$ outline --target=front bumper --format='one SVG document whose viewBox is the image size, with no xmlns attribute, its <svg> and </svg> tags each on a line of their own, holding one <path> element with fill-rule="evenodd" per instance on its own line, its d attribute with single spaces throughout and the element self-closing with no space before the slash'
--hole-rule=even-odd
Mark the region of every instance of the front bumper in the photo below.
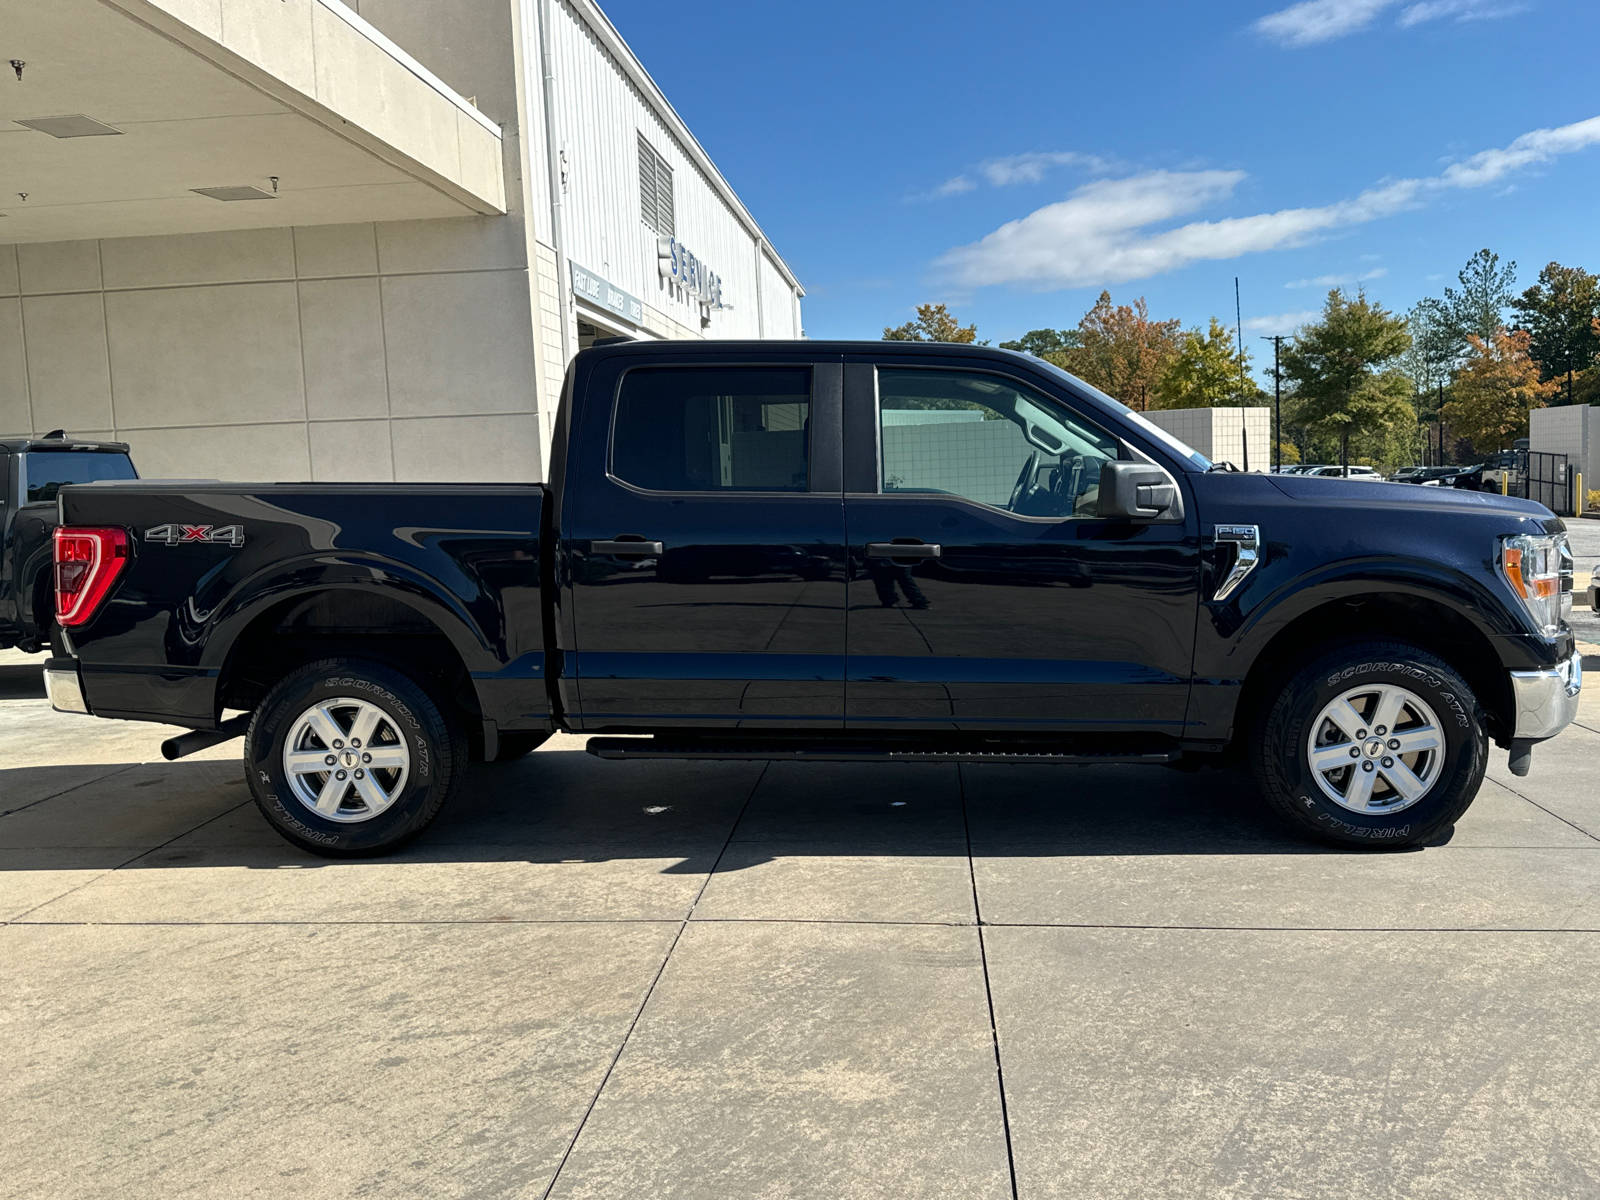
<svg viewBox="0 0 1600 1200">
<path fill-rule="evenodd" d="M 1556 735 L 1575 719 L 1582 685 L 1582 656 L 1576 652 L 1552 669 L 1510 673 L 1516 709 L 1514 739 L 1546 739 Z"/>
<path fill-rule="evenodd" d="M 74 658 L 52 657 L 46 660 L 43 672 L 45 689 L 52 706 L 56 711 L 83 714 L 90 713 L 84 695 L 77 662 Z"/>
</svg>

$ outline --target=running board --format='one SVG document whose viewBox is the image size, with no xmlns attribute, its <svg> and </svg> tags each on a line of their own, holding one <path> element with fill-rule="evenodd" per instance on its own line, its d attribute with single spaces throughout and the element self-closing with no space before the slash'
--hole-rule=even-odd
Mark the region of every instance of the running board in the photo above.
<svg viewBox="0 0 1600 1200">
<path fill-rule="evenodd" d="M 1180 749 L 1122 749 L 1096 750 L 1085 747 L 1051 747 L 1037 744 L 1008 748 L 979 746 L 941 749 L 929 746 L 834 742 L 767 741 L 752 739 L 591 737 L 586 744 L 587 753 L 603 759 L 615 761 L 674 759 L 848 762 L 1103 764 L 1168 764 L 1183 757 Z"/>
</svg>

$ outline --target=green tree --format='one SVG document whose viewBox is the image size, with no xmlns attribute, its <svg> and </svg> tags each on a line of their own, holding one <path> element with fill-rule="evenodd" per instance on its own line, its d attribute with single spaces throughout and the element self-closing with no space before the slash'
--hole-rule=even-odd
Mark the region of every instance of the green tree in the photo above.
<svg viewBox="0 0 1600 1200">
<path fill-rule="evenodd" d="M 1168 409 L 1238 406 L 1259 401 L 1259 389 L 1249 375 L 1250 354 L 1247 350 L 1242 357 L 1236 348 L 1232 331 L 1212 316 L 1206 334 L 1197 329 L 1188 331 L 1176 356 L 1170 362 L 1155 386 L 1153 407 Z"/>
<path fill-rule="evenodd" d="M 1541 271 L 1536 284 L 1523 292 L 1513 305 L 1520 326 L 1530 334 L 1529 355 L 1539 364 L 1541 380 L 1546 382 L 1565 375 L 1570 393 L 1575 375 L 1591 366 L 1600 350 L 1600 336 L 1596 335 L 1595 322 L 1600 315 L 1600 277 L 1583 270 L 1551 262 Z"/>
<path fill-rule="evenodd" d="M 1459 292 L 1447 287 L 1444 293 L 1444 303 L 1448 308 L 1458 338 L 1463 344 L 1470 335 L 1487 341 L 1505 325 L 1504 315 L 1515 299 L 1516 262 L 1512 261 L 1500 268 L 1498 255 L 1486 248 L 1473 255 L 1457 276 L 1463 290 Z"/>
<path fill-rule="evenodd" d="M 882 340 L 893 340 L 971 344 L 976 341 L 976 324 L 963 327 L 953 315 L 949 313 L 944 303 L 917 305 L 917 320 L 898 327 L 885 328 Z"/>
<path fill-rule="evenodd" d="M 1067 353 L 1082 346 L 1082 337 L 1077 329 L 1056 330 L 1047 328 L 1030 331 L 1017 340 L 1000 342 L 1000 348 L 1027 353 L 1065 367 Z"/>
<path fill-rule="evenodd" d="M 1418 301 L 1406 315 L 1407 330 L 1412 339 L 1412 345 L 1401 358 L 1400 365 L 1411 378 L 1419 395 L 1435 392 L 1440 385 L 1448 383 L 1465 350 L 1465 341 L 1457 336 L 1455 323 L 1449 306 L 1439 299 L 1430 297 Z"/>
<path fill-rule="evenodd" d="M 1285 348 L 1282 357 L 1283 375 L 1296 386 L 1292 420 L 1316 433 L 1337 435 L 1342 464 L 1348 464 L 1352 434 L 1382 438 L 1397 425 L 1415 427 L 1415 411 L 1409 399 L 1413 384 L 1395 363 L 1412 346 L 1405 319 L 1388 312 L 1359 292 L 1353 301 L 1337 288 L 1328 294 L 1320 321 L 1306 326 Z"/>
</svg>

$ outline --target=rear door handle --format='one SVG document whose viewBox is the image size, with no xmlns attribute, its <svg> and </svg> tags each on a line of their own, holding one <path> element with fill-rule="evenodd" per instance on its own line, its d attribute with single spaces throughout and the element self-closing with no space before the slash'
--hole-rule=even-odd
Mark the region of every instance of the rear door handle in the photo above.
<svg viewBox="0 0 1600 1200">
<path fill-rule="evenodd" d="M 608 555 L 641 556 L 661 556 L 664 552 L 663 542 L 641 539 L 623 538 L 615 540 L 591 540 L 591 552 L 595 554 Z"/>
<path fill-rule="evenodd" d="M 938 544 L 914 543 L 867 543 L 865 549 L 866 556 L 888 558 L 939 558 L 942 554 L 942 546 Z"/>
</svg>

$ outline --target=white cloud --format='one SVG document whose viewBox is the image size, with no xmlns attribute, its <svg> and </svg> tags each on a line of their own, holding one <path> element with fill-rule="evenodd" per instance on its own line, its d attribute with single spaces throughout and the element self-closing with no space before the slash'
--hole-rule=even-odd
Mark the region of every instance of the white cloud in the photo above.
<svg viewBox="0 0 1600 1200">
<path fill-rule="evenodd" d="M 1303 0 L 1299 3 L 1257 19 L 1253 26 L 1257 32 L 1285 46 L 1298 48 L 1336 39 L 1368 28 L 1384 13 L 1400 4 L 1403 0 Z M 1461 22 L 1502 18 L 1525 11 L 1527 5 L 1516 0 L 1424 0 L 1407 5 L 1400 13 L 1396 24 L 1403 29 L 1430 21 L 1452 17 Z"/>
<path fill-rule="evenodd" d="M 1503 148 L 1484 151 L 1430 178 L 1393 180 L 1333 204 L 1187 224 L 1147 234 L 1147 227 L 1193 212 L 1229 196 L 1246 175 L 1239 171 L 1147 172 L 1121 179 L 1094 181 L 1075 190 L 1069 197 L 1004 225 L 979 241 L 947 251 L 937 262 L 954 282 L 970 287 L 1011 284 L 1042 290 L 1132 281 L 1175 270 L 1193 263 L 1299 246 L 1328 231 L 1364 224 L 1422 204 L 1441 191 L 1485 186 L 1517 169 L 1600 143 L 1600 117 L 1559 128 L 1529 132 Z"/>
<path fill-rule="evenodd" d="M 1041 182 L 1048 170 L 1060 166 L 1079 166 L 1094 171 L 1105 170 L 1106 162 L 1095 156 L 1071 152 L 1031 152 L 1018 155 L 989 159 L 980 164 L 979 169 L 993 186 L 1003 186 Z"/>
<path fill-rule="evenodd" d="M 1528 6 L 1522 3 L 1505 3 L 1500 0 L 1424 0 L 1424 2 L 1412 4 L 1401 12 L 1398 22 L 1400 27 L 1407 28 L 1429 21 L 1453 16 L 1459 22 L 1497 19 L 1516 15 L 1526 10 Z"/>
<path fill-rule="evenodd" d="M 1289 289 L 1294 289 L 1310 287 L 1338 287 L 1352 285 L 1384 277 L 1387 273 L 1387 268 L 1379 268 L 1358 274 L 1331 274 L 1290 282 L 1283 285 Z"/>
<path fill-rule="evenodd" d="M 1300 47 L 1344 36 L 1367 27 L 1386 9 L 1390 8 L 1398 0 L 1304 0 L 1287 8 L 1260 18 L 1253 26 L 1257 31 L 1287 46 Z"/>
<path fill-rule="evenodd" d="M 1266 336 L 1293 334 L 1302 326 L 1319 318 L 1322 314 L 1316 310 L 1304 310 L 1268 316 L 1254 317 L 1244 321 L 1243 326 L 1248 331 Z"/>
<path fill-rule="evenodd" d="M 972 177 L 974 173 L 991 186 L 1000 187 L 1041 182 L 1049 171 L 1057 167 L 1074 166 L 1093 172 L 1102 172 L 1110 168 L 1108 161 L 1096 156 L 1074 152 L 1034 152 L 988 159 L 978 164 L 973 173 L 965 173 L 952 177 L 929 191 L 912 194 L 905 199 L 907 203 L 927 202 L 969 192 L 979 187 L 979 181 Z"/>
</svg>

